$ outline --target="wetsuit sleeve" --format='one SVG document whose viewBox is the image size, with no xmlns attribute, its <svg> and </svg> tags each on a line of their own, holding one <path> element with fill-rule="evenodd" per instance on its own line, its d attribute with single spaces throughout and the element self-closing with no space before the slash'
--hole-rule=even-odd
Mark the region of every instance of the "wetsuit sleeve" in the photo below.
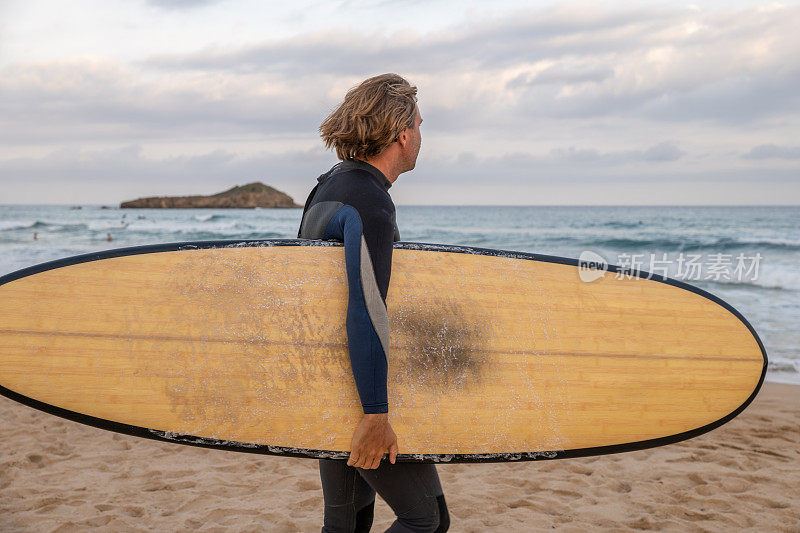
<svg viewBox="0 0 800 533">
<path fill-rule="evenodd" d="M 388 315 L 385 302 L 390 277 L 392 245 L 395 230 L 389 214 L 383 209 L 365 209 L 360 212 L 350 205 L 344 205 L 336 211 L 327 224 L 323 238 L 344 241 L 346 270 L 348 281 L 348 303 L 346 323 L 349 354 L 356 385 L 365 414 L 388 412 L 387 384 L 389 339 Z"/>
<path fill-rule="evenodd" d="M 395 234 L 395 225 L 389 212 L 380 209 L 361 214 L 364 226 L 364 235 L 367 247 L 369 251 L 376 279 L 384 305 L 387 297 L 391 273 L 392 253 Z"/>
</svg>

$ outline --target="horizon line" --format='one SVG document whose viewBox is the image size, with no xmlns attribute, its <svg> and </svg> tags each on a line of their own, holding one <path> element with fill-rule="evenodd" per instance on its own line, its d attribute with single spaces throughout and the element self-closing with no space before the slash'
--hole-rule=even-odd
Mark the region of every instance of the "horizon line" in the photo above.
<svg viewBox="0 0 800 533">
<path fill-rule="evenodd" d="M 784 204 L 599 204 L 475 204 L 412 204 L 396 203 L 396 207 L 800 207 L 800 203 Z M 110 209 L 141 210 L 176 210 L 207 209 L 226 210 L 239 209 L 243 210 L 266 209 L 280 209 L 284 210 L 303 209 L 304 206 L 296 207 L 248 207 L 234 208 L 212 207 L 184 208 L 123 208 L 118 205 L 98 203 L 97 204 L 53 203 L 32 204 L 24 203 L 0 203 L 0 207 L 93 207 Z"/>
</svg>

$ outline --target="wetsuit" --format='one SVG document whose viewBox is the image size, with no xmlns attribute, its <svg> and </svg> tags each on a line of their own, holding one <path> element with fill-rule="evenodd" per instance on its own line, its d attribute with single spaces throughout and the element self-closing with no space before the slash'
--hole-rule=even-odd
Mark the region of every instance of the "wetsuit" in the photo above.
<svg viewBox="0 0 800 533">
<path fill-rule="evenodd" d="M 376 168 L 364 162 L 347 160 L 340 163 L 321 176 L 306 201 L 298 237 L 306 239 L 343 240 L 349 293 L 346 323 L 349 354 L 354 377 L 364 413 L 388 413 L 387 375 L 389 348 L 388 316 L 385 303 L 390 279 L 393 242 L 400 239 L 395 218 L 395 208 L 388 191 L 392 183 Z M 398 532 L 445 532 L 449 525 L 449 517 L 435 465 L 382 462 L 377 469 L 367 470 L 347 466 L 345 461 L 321 459 L 320 468 L 325 504 L 323 533 L 343 531 L 351 532 L 370 531 L 376 490 L 391 507 L 398 518 L 388 530 Z"/>
<path fill-rule="evenodd" d="M 388 403 L 386 386 L 389 345 L 389 328 L 385 301 L 389 285 L 393 242 L 400 239 L 395 220 L 395 207 L 387 191 L 392 184 L 378 169 L 360 161 L 344 161 L 319 178 L 306 203 L 298 238 L 339 240 L 344 242 L 349 295 L 346 322 L 349 353 L 354 376 L 364 413 L 388 413 Z"/>
</svg>

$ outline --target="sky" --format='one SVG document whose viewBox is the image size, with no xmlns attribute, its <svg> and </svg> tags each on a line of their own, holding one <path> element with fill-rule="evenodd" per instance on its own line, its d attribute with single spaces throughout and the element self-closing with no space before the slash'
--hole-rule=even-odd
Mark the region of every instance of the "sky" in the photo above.
<svg viewBox="0 0 800 533">
<path fill-rule="evenodd" d="M 350 88 L 367 77 L 386 72 L 398 72 L 418 87 L 423 141 L 416 169 L 400 176 L 390 191 L 398 205 L 693 205 L 800 204 L 800 2 L 591 2 L 398 0 L 265 2 L 241 0 L 126 0 L 78 1 L 0 0 L 0 204 L 114 204 L 142 196 L 212 194 L 240 184 L 261 180 L 302 202 L 318 177 L 337 161 L 323 146 L 316 128 Z"/>
</svg>

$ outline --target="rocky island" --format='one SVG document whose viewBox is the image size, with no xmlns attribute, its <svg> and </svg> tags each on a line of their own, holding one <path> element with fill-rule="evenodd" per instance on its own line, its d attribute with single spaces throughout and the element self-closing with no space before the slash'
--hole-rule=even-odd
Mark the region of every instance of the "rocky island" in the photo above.
<svg viewBox="0 0 800 533">
<path fill-rule="evenodd" d="M 298 208 L 304 206 L 296 204 L 292 198 L 286 194 L 260 182 L 255 182 L 241 186 L 236 186 L 226 191 L 208 196 L 156 197 L 141 198 L 120 203 L 120 208 L 253 208 L 257 207 L 274 208 Z"/>
</svg>

